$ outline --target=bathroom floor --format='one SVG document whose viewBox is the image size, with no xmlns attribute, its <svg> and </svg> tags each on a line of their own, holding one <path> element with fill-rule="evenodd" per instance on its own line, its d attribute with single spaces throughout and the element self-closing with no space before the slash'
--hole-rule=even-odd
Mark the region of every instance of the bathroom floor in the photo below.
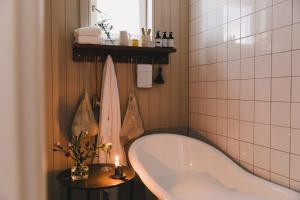
<svg viewBox="0 0 300 200">
<path fill-rule="evenodd" d="M 146 187 L 137 177 L 134 181 L 134 200 L 140 200 L 144 199 L 151 200 L 157 200 L 157 199 Z M 129 189 L 129 185 L 125 185 L 121 187 L 120 186 L 119 196 L 119 200 L 130 200 L 129 192 L 128 192 L 130 188 Z"/>
</svg>

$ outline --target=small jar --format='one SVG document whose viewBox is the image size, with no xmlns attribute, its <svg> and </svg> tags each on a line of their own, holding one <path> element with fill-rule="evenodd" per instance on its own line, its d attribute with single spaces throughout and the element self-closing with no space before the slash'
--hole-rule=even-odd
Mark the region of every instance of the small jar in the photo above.
<svg viewBox="0 0 300 200">
<path fill-rule="evenodd" d="M 139 40 L 137 39 L 132 39 L 132 46 L 134 47 L 138 47 L 139 45 Z"/>
</svg>

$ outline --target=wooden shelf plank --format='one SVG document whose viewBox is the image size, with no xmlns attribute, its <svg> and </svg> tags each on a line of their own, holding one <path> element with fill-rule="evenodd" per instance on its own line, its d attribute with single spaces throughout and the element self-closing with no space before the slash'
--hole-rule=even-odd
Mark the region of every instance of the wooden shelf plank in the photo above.
<svg viewBox="0 0 300 200">
<path fill-rule="evenodd" d="M 119 62 L 124 63 L 133 62 L 149 64 L 169 64 L 169 54 L 176 52 L 176 48 L 169 48 L 147 47 L 136 47 L 130 46 L 108 45 L 99 45 L 83 44 L 73 43 L 73 61 L 78 62 L 94 62 L 98 58 L 100 62 L 105 61 L 107 55 L 111 55 L 114 61 L 115 62 Z"/>
</svg>

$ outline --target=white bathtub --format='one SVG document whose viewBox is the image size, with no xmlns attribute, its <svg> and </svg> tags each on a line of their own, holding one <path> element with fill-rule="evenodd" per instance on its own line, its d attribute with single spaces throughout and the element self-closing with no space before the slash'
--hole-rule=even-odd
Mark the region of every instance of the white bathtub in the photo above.
<svg viewBox="0 0 300 200">
<path fill-rule="evenodd" d="M 135 141 L 131 146 L 129 150 L 129 159 L 133 167 L 144 183 L 160 200 L 300 200 L 300 193 L 296 192 L 265 180 L 249 173 L 240 167 L 220 151 L 205 143 L 188 137 L 171 134 L 155 134 L 142 137 Z"/>
</svg>

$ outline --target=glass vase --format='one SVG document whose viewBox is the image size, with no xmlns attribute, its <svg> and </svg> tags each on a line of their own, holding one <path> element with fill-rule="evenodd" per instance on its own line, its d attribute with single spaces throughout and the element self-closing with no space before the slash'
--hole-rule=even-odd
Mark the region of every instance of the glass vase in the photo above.
<svg viewBox="0 0 300 200">
<path fill-rule="evenodd" d="M 112 170 L 113 169 L 108 163 L 108 159 L 109 153 L 107 152 L 105 152 L 105 167 L 104 165 L 101 169 L 101 171 L 107 172 Z"/>
<path fill-rule="evenodd" d="M 89 168 L 88 166 L 83 164 L 84 163 L 76 163 L 76 165 L 71 168 L 71 177 L 73 181 L 80 180 L 84 180 L 88 178 L 89 172 Z"/>
</svg>

